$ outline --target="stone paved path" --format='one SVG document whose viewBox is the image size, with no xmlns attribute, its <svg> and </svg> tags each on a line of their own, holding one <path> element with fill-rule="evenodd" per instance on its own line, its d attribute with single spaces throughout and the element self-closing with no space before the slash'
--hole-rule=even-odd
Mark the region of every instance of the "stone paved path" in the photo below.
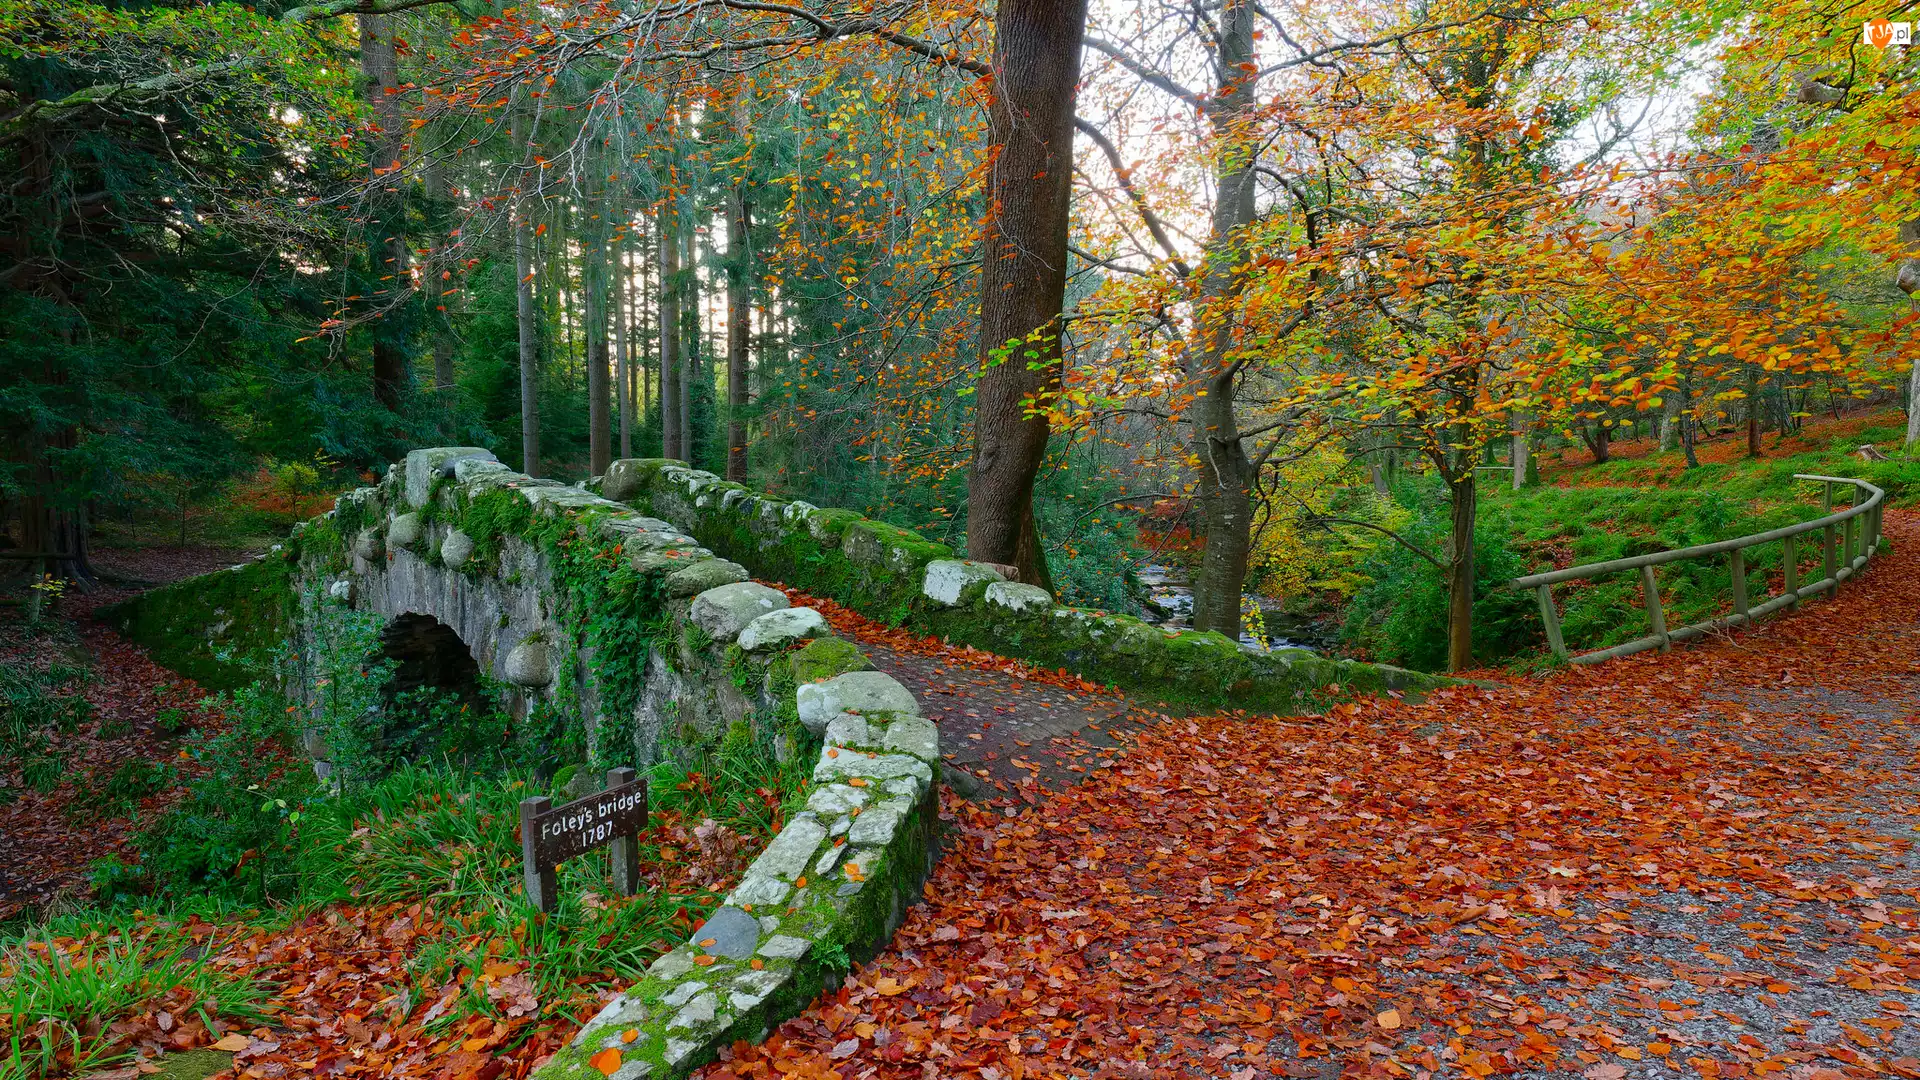
<svg viewBox="0 0 1920 1080">
<path fill-rule="evenodd" d="M 1042 792 L 1055 791 L 1083 780 L 1090 771 L 1111 763 L 1124 735 L 1160 719 L 1119 695 L 1097 690 L 1072 690 L 1036 680 L 1002 666 L 966 663 L 964 659 L 916 654 L 856 633 L 854 638 L 878 667 L 914 691 L 926 715 L 939 726 L 949 768 L 948 783 L 971 799 L 1007 795 L 1029 803 L 1038 802 Z"/>
</svg>

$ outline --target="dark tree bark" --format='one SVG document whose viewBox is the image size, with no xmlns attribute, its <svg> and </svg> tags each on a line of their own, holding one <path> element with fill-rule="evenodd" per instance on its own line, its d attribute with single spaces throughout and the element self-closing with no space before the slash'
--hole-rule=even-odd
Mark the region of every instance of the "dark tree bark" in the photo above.
<svg viewBox="0 0 1920 1080">
<path fill-rule="evenodd" d="M 980 359 L 983 369 L 977 392 L 974 454 L 969 479 L 967 554 L 975 560 L 1016 565 L 1022 580 L 1045 587 L 1051 584 L 1034 517 L 1032 497 L 1037 474 L 1045 459 L 1050 429 L 1044 411 L 1062 379 L 1061 318 L 1065 287 L 1074 110 L 1088 0 L 1003 0 L 996 9 L 989 138 L 988 209 L 983 235 Z"/>
<path fill-rule="evenodd" d="M 1188 378 L 1198 391 L 1190 412 L 1193 452 L 1198 463 L 1195 482 L 1205 540 L 1194 590 L 1193 625 L 1197 630 L 1219 632 L 1237 641 L 1241 633 L 1242 597 L 1252 545 L 1252 493 L 1258 473 L 1238 430 L 1236 396 L 1239 367 L 1232 355 L 1245 260 L 1243 233 L 1255 218 L 1254 153 L 1240 144 L 1239 127 L 1254 103 L 1253 14 L 1250 0 L 1229 0 L 1222 9 L 1216 68 L 1219 88 L 1205 106 L 1216 146 L 1216 194 L 1201 284 L 1200 327 L 1202 347 L 1190 353 Z"/>
<path fill-rule="evenodd" d="M 1745 414 L 1747 430 L 1747 451 L 1749 456 L 1757 458 L 1762 456 L 1760 422 L 1762 403 L 1757 372 L 1749 367 L 1746 380 Z"/>
<path fill-rule="evenodd" d="M 729 194 L 727 287 L 728 296 L 727 393 L 728 408 L 726 477 L 740 483 L 747 479 L 747 425 L 750 324 L 752 315 L 748 286 L 750 266 L 749 242 L 750 208 L 747 199 L 745 178 L 735 181 Z"/>
<path fill-rule="evenodd" d="M 1590 429 L 1584 423 L 1579 425 L 1580 434 L 1589 449 L 1595 464 L 1602 464 L 1610 460 L 1610 443 L 1611 431 L 1602 418 Z"/>
<path fill-rule="evenodd" d="M 681 367 L 678 406 L 682 459 L 693 464 L 695 445 L 691 402 L 697 378 L 703 377 L 705 365 L 701 318 L 697 257 L 690 219 L 681 219 L 677 242 L 683 245 L 679 258 L 683 267 L 680 312 Z M 709 389 L 712 384 L 710 373 L 705 373 Z"/>
<path fill-rule="evenodd" d="M 612 458 L 608 324 L 608 219 L 604 194 L 604 167 L 595 153 L 589 152 L 586 158 L 590 176 L 582 250 L 583 327 L 589 430 L 589 475 L 603 475 Z"/>
<path fill-rule="evenodd" d="M 1468 462 L 1450 482 L 1451 520 L 1447 575 L 1449 593 L 1448 646 L 1448 670 L 1461 671 L 1470 668 L 1473 662 L 1472 630 L 1472 610 L 1476 573 L 1474 554 L 1474 539 L 1477 504 L 1476 474 Z"/>
<path fill-rule="evenodd" d="M 614 336 L 615 364 L 614 392 L 618 418 L 620 458 L 632 458 L 631 438 L 633 413 L 632 390 L 631 345 L 628 322 L 631 308 L 628 297 L 629 280 L 627 248 L 624 244 L 610 251 L 611 280 L 610 290 Z M 621 216 L 615 216 L 616 226 L 624 227 L 627 223 Z"/>
<path fill-rule="evenodd" d="M 538 374 L 540 309 L 536 306 L 533 285 L 535 262 L 528 200 L 524 191 L 518 191 L 515 196 L 513 233 L 517 280 L 516 303 L 522 438 L 522 471 L 531 476 L 539 476 L 539 425 Z M 511 117 L 513 141 L 525 157 L 530 157 L 531 134 L 525 130 L 527 126 L 524 108 L 516 108 Z M 537 170 L 522 169 L 522 177 L 538 176 Z"/>
<path fill-rule="evenodd" d="M 401 159 L 404 143 L 392 15 L 358 15 L 363 91 L 379 129 L 370 149 L 371 179 L 368 221 L 368 250 L 375 295 L 393 296 L 396 292 L 411 292 L 410 259 L 405 235 Z M 372 335 L 372 388 L 375 399 L 389 410 L 397 410 L 408 378 L 408 320 L 401 303 L 389 303 L 386 313 Z"/>
<path fill-rule="evenodd" d="M 660 369 L 660 409 L 664 458 L 686 460 L 687 450 L 681 430 L 681 397 L 679 323 L 679 284 L 680 280 L 678 226 L 671 195 L 663 201 L 656 219 L 660 264 L 659 303 Z"/>
</svg>

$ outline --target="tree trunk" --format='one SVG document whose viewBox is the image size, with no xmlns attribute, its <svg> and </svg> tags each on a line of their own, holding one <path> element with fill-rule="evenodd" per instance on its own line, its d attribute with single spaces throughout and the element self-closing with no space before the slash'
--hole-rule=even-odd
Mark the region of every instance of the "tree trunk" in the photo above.
<svg viewBox="0 0 1920 1080">
<path fill-rule="evenodd" d="M 1760 419 L 1762 402 L 1760 397 L 1757 372 L 1750 368 L 1747 373 L 1745 412 L 1747 431 L 1748 456 L 1757 458 L 1762 455 L 1760 436 Z"/>
<path fill-rule="evenodd" d="M 632 404 L 632 389 L 628 319 L 630 308 L 628 297 L 627 249 L 623 239 L 622 246 L 610 249 L 610 293 L 614 340 L 615 370 L 614 391 L 619 437 L 619 457 L 631 458 Z M 619 225 L 623 226 L 627 223 L 616 219 Z"/>
<path fill-rule="evenodd" d="M 1584 424 L 1580 425 L 1580 432 L 1592 455 L 1594 464 L 1603 464 L 1610 460 L 1610 441 L 1611 431 L 1602 418 L 1590 432 Z"/>
<path fill-rule="evenodd" d="M 612 460 L 611 387 L 608 329 L 609 217 L 606 211 L 604 165 L 597 154 L 589 151 L 585 161 L 590 173 L 582 251 L 583 325 L 589 429 L 589 476 L 603 476 Z"/>
<path fill-rule="evenodd" d="M 1472 614 L 1475 583 L 1474 536 L 1477 507 L 1476 473 L 1467 467 L 1460 477 L 1450 482 L 1451 520 L 1447 573 L 1449 596 L 1448 641 L 1448 670 L 1457 672 L 1473 667 Z"/>
<path fill-rule="evenodd" d="M 1920 442 L 1920 357 L 1916 357 L 1911 366 L 1910 371 L 1905 445 L 1911 447 Z"/>
<path fill-rule="evenodd" d="M 1520 491 L 1526 487 L 1529 464 L 1530 441 L 1529 418 L 1524 414 L 1515 414 L 1511 441 L 1510 463 L 1512 467 L 1511 490 Z"/>
<path fill-rule="evenodd" d="M 1003 0 L 996 8 L 989 129 L 988 210 L 983 230 L 980 365 L 969 490 L 967 549 L 972 560 L 1016 565 L 1021 580 L 1044 586 L 1049 581 L 1032 507 L 1034 483 L 1046 456 L 1050 427 L 1045 411 L 1062 378 L 1061 318 L 1065 287 L 1074 114 L 1087 0 Z"/>
<path fill-rule="evenodd" d="M 1896 272 L 1895 285 L 1911 299 L 1920 288 L 1920 219 L 1903 223 L 1900 230 L 1900 236 L 1907 246 L 1907 251 L 1916 257 L 1904 258 Z M 1920 357 L 1916 357 L 1912 363 L 1908 397 L 1908 418 L 1905 445 L 1911 447 L 1920 442 Z"/>
<path fill-rule="evenodd" d="M 533 283 L 535 268 L 532 229 L 525 192 L 516 191 L 513 211 L 516 272 L 516 304 L 522 439 L 522 471 L 530 476 L 539 476 L 539 427 L 538 372 L 540 311 L 535 302 Z M 524 109 L 516 108 L 512 116 L 512 140 L 526 157 L 530 157 L 531 135 L 521 129 L 526 127 Z M 538 176 L 537 170 L 523 168 L 522 176 Z"/>
<path fill-rule="evenodd" d="M 1660 430 L 1660 450 L 1664 452 L 1674 450 L 1678 445 L 1681 392 L 1677 388 L 1666 396 Z"/>
<path fill-rule="evenodd" d="M 46 558 L 33 564 L 48 578 L 73 581 L 87 588 L 96 580 L 90 564 L 86 504 L 73 501 L 73 492 L 65 489 L 55 464 L 56 455 L 73 453 L 80 444 L 79 431 L 67 425 L 54 431 L 50 439 L 37 432 L 26 432 L 25 491 L 18 503 L 22 554 L 45 554 Z M 65 382 L 65 376 L 53 369 L 44 371 L 48 383 Z"/>
<path fill-rule="evenodd" d="M 660 365 L 660 407 L 663 448 L 662 457 L 683 461 L 688 458 L 681 431 L 681 396 L 679 331 L 680 325 L 679 298 L 680 267 L 677 217 L 671 196 L 667 196 L 657 216 L 656 224 L 660 257 L 659 309 Z"/>
<path fill-rule="evenodd" d="M 405 236 L 405 212 L 401 165 L 404 126 L 401 115 L 392 15 L 358 15 L 363 92 L 379 130 L 370 147 L 371 180 L 368 221 L 368 251 L 373 295 L 387 298 L 386 308 L 372 332 L 372 389 L 375 400 L 390 410 L 398 410 L 407 378 L 409 325 L 403 302 L 393 297 L 412 291 L 409 252 Z"/>
<path fill-rule="evenodd" d="M 683 245 L 680 256 L 683 272 L 680 334 L 681 340 L 681 391 L 678 398 L 679 419 L 678 424 L 682 446 L 682 458 L 690 464 L 694 463 L 696 440 L 692 417 L 692 400 L 696 383 L 705 364 L 702 313 L 696 250 L 694 244 L 691 218 L 682 221 L 676 242 Z"/>
<path fill-rule="evenodd" d="M 1192 351 L 1187 377 L 1197 393 L 1190 410 L 1193 454 L 1197 464 L 1195 485 L 1204 531 L 1202 558 L 1194 589 L 1193 627 L 1240 639 L 1242 598 L 1252 543 L 1252 489 L 1259 469 L 1247 456 L 1237 423 L 1237 366 L 1232 358 L 1245 263 L 1243 233 L 1255 217 L 1254 154 L 1242 145 L 1244 120 L 1254 104 L 1253 13 L 1251 0 L 1228 0 L 1220 15 L 1220 48 L 1215 62 L 1219 85 L 1207 108 L 1214 146 L 1216 189 L 1196 320 L 1202 346 Z"/>
<path fill-rule="evenodd" d="M 727 370 L 727 456 L 725 472 L 727 479 L 743 483 L 747 478 L 747 424 L 750 323 L 752 315 L 748 286 L 750 266 L 749 241 L 750 213 L 746 192 L 746 181 L 743 176 L 735 182 L 729 193 L 727 287 L 728 319 Z"/>
</svg>

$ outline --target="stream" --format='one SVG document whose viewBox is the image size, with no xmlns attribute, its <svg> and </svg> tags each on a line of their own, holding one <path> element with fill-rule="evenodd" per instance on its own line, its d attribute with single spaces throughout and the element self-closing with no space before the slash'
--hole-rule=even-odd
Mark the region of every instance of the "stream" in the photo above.
<svg viewBox="0 0 1920 1080">
<path fill-rule="evenodd" d="M 1192 589 L 1182 571 L 1165 565 L 1149 563 L 1137 568 L 1138 579 L 1147 586 L 1151 604 L 1143 618 L 1163 628 L 1180 629 L 1189 628 L 1193 605 Z M 1264 606 L 1259 597 L 1247 596 L 1248 600 L 1260 607 L 1270 635 L 1266 648 L 1297 648 L 1317 651 L 1324 647 L 1325 639 L 1314 632 L 1309 621 Z M 1261 643 L 1243 629 L 1240 639 L 1242 644 L 1261 647 Z M 1155 608 L 1166 615 L 1157 619 Z"/>
</svg>

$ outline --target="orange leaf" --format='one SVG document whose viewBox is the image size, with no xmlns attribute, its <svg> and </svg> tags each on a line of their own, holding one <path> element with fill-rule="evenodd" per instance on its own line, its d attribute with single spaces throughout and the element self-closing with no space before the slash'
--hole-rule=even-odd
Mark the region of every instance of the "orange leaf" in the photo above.
<svg viewBox="0 0 1920 1080">
<path fill-rule="evenodd" d="M 622 1053 L 616 1048 L 607 1048 L 593 1055 L 589 1060 L 589 1064 L 604 1075 L 609 1077 L 618 1070 L 622 1062 Z"/>
<path fill-rule="evenodd" d="M 1401 1027 L 1402 1019 L 1396 1009 L 1388 1009 L 1376 1015 L 1376 1021 L 1383 1030 L 1394 1030 Z"/>
</svg>

